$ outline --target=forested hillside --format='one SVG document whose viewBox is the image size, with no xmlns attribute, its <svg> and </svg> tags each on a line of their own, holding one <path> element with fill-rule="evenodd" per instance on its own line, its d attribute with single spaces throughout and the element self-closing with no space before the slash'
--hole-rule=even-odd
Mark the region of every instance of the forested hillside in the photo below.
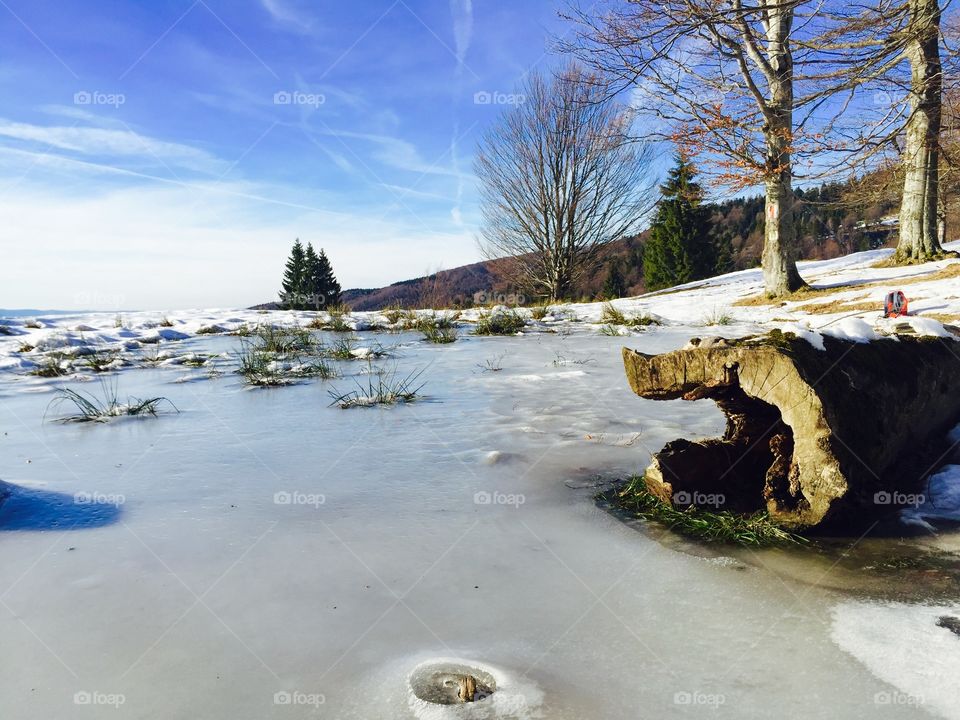
<svg viewBox="0 0 960 720">
<path fill-rule="evenodd" d="M 862 181 L 855 186 L 848 183 L 830 183 L 807 190 L 796 189 L 795 227 L 803 259 L 827 259 L 866 249 L 880 247 L 895 239 L 895 198 L 881 192 L 864 192 Z M 537 300 L 525 295 L 523 289 L 510 287 L 497 271 L 497 263 L 488 261 L 460 267 L 374 289 L 353 289 L 343 292 L 342 301 L 356 310 L 372 310 L 394 305 L 409 307 L 465 307 L 492 302 L 528 304 Z M 732 250 L 729 270 L 758 266 L 763 240 L 764 199 L 758 195 L 708 204 L 714 234 L 727 234 Z M 646 291 L 643 279 L 644 246 L 649 230 L 638 235 L 613 243 L 606 248 L 600 266 L 583 284 L 576 299 L 593 299 L 611 295 L 630 296 Z"/>
</svg>

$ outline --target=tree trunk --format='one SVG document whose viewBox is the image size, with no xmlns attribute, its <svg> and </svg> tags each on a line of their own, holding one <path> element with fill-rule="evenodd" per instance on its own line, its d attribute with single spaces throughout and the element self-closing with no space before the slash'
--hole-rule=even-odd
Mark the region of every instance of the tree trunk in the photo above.
<svg viewBox="0 0 960 720">
<path fill-rule="evenodd" d="M 942 249 L 938 238 L 939 184 L 939 141 L 941 125 L 942 74 L 939 50 L 940 9 L 938 0 L 910 0 L 911 17 L 906 53 L 911 65 L 910 115 L 906 125 L 905 147 L 903 152 L 904 182 L 900 218 L 900 237 L 895 258 L 900 262 L 922 262 L 942 256 Z"/>
<path fill-rule="evenodd" d="M 767 159 L 765 239 L 762 259 L 765 293 L 772 298 L 786 295 L 805 285 L 796 267 L 796 243 L 793 222 L 793 201 L 791 155 L 791 146 L 793 138 L 793 58 L 789 42 L 793 18 L 793 6 L 781 0 L 773 0 L 768 11 L 768 59 L 774 75 L 769 84 L 769 100 L 764 132 L 767 150 Z"/>
<path fill-rule="evenodd" d="M 643 398 L 655 400 L 714 400 L 728 420 L 723 438 L 671 441 L 654 456 L 644 475 L 648 490 L 678 507 L 711 503 L 710 509 L 747 513 L 765 510 L 776 523 L 800 529 L 824 524 L 847 532 L 904 507 L 923 502 L 926 476 L 947 459 L 947 433 L 960 419 L 960 381 L 953 342 L 906 336 L 863 343 L 823 337 L 823 351 L 789 334 L 772 335 L 740 341 L 705 339 L 674 352 L 651 356 L 624 347 L 625 370 L 632 390 Z M 911 372 L 892 372 L 890 368 L 910 368 Z"/>
<path fill-rule="evenodd" d="M 937 239 L 941 247 L 947 240 L 947 201 L 946 192 L 942 186 L 938 188 L 937 234 Z"/>
</svg>

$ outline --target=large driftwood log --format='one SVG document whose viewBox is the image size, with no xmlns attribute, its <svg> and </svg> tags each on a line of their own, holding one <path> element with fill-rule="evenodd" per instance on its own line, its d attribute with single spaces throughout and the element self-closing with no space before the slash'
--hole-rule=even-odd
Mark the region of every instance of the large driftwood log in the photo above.
<svg viewBox="0 0 960 720">
<path fill-rule="evenodd" d="M 949 340 L 903 337 L 860 344 L 824 337 L 825 350 L 818 350 L 804 340 L 775 331 L 767 336 L 737 341 L 693 341 L 684 349 L 652 357 L 624 347 L 623 355 L 627 377 L 634 392 L 647 399 L 713 399 L 728 418 L 724 437 L 702 441 L 674 440 L 655 455 L 645 477 L 649 490 L 678 506 L 709 503 L 712 507 L 746 513 L 766 509 L 774 521 L 791 528 L 860 526 L 885 513 L 916 502 L 924 491 L 926 477 L 943 458 L 948 430 L 960 421 L 960 344 Z"/>
</svg>

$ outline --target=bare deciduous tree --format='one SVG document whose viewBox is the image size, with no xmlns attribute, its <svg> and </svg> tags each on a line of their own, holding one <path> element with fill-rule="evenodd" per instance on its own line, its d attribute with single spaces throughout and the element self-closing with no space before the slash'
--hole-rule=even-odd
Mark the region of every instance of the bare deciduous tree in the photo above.
<svg viewBox="0 0 960 720">
<path fill-rule="evenodd" d="M 855 95 L 903 61 L 897 45 L 884 36 L 901 28 L 905 15 L 903 0 L 869 0 L 865 3 L 846 3 L 818 0 L 600 0 L 585 11 L 574 5 L 566 15 L 577 27 L 577 40 L 563 45 L 609 79 L 614 92 L 630 86 L 637 90 L 648 116 L 667 122 L 652 131 L 686 145 L 718 183 L 734 190 L 761 185 L 766 195 L 765 239 L 762 260 L 766 295 L 785 296 L 804 285 L 796 267 L 796 239 L 793 235 L 793 182 L 798 161 L 803 161 L 809 176 L 862 155 L 879 133 L 889 131 L 890 119 L 878 124 L 872 137 L 859 137 L 855 130 L 846 138 L 837 133 L 837 120 L 857 105 Z"/>
<path fill-rule="evenodd" d="M 578 25 L 578 41 L 568 48 L 606 76 L 640 89 L 646 96 L 643 101 L 649 113 L 667 121 L 674 140 L 687 144 L 692 155 L 712 157 L 722 182 L 743 186 L 763 184 L 766 194 L 766 224 L 763 258 L 765 289 L 769 296 L 785 295 L 805 285 L 796 268 L 792 215 L 792 154 L 796 141 L 794 130 L 794 64 L 792 38 L 797 0 L 756 0 L 746 5 L 740 0 L 637 0 L 627 3 L 609 3 L 598 11 L 573 11 L 569 17 Z"/>
<path fill-rule="evenodd" d="M 533 72 L 520 90 L 520 102 L 506 112 L 482 140 L 474 166 L 481 185 L 482 247 L 489 258 L 512 257 L 513 280 L 529 291 L 552 300 L 570 299 L 584 276 L 595 269 L 601 247 L 632 232 L 651 207 L 651 184 L 648 179 L 649 151 L 630 136 L 631 114 L 607 95 L 600 79 L 571 64 L 552 79 Z"/>
</svg>

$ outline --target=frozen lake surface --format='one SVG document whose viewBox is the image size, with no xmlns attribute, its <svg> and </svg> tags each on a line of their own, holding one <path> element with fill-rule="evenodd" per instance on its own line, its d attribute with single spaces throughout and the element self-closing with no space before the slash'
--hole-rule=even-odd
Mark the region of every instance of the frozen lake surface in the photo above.
<svg viewBox="0 0 960 720">
<path fill-rule="evenodd" d="M 248 389 L 224 357 L 220 377 L 176 364 L 126 368 L 110 375 L 122 396 L 166 395 L 181 413 L 87 425 L 50 423 L 52 388 L 61 385 L 98 392 L 98 381 L 29 379 L 13 370 L 0 373 L 1 477 L 12 493 L 0 509 L 0 692 L 4 720 L 67 718 L 336 718 L 340 719 L 467 718 L 876 718 L 960 718 L 960 638 L 935 624 L 938 615 L 960 613 L 955 585 L 922 587 L 915 598 L 892 597 L 856 563 L 809 551 L 704 551 L 651 528 L 623 523 L 594 502 L 598 483 L 643 471 L 652 452 L 676 437 L 705 437 L 722 432 L 722 415 L 710 402 L 651 402 L 630 393 L 619 356 L 623 344 L 649 353 L 676 349 L 694 333 L 687 327 L 665 327 L 623 338 L 581 332 L 484 339 L 463 334 L 452 346 L 427 345 L 418 336 L 360 333 L 360 345 L 384 343 L 401 374 L 423 368 L 425 400 L 415 404 L 344 411 L 330 406 L 329 388 L 347 389 L 366 362 L 338 362 L 346 377 L 269 389 Z M 429 706 L 413 698 L 408 679 L 419 664 L 450 658 L 483 668 L 496 679 L 498 693 L 474 705 Z M 164 353 L 232 353 L 240 340 L 213 336 L 160 344 Z M 857 551 L 883 556 L 903 541 L 863 541 Z M 956 535 L 908 541 L 956 551 Z"/>
</svg>

